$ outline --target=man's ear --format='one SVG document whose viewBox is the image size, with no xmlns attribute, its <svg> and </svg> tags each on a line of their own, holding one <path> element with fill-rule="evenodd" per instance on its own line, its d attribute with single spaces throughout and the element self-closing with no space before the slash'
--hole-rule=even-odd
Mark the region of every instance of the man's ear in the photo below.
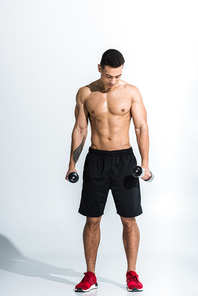
<svg viewBox="0 0 198 296">
<path fill-rule="evenodd" d="M 98 70 L 101 74 L 102 71 L 102 69 L 99 63 L 98 66 Z"/>
</svg>

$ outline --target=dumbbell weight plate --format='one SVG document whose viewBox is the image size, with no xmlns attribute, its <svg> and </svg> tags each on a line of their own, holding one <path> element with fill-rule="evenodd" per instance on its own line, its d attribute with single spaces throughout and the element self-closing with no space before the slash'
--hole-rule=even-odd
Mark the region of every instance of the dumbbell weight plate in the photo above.
<svg viewBox="0 0 198 296">
<path fill-rule="evenodd" d="M 137 178 L 140 178 L 144 176 L 145 170 L 140 166 L 135 166 L 132 170 L 132 175 Z"/>
<path fill-rule="evenodd" d="M 144 176 L 145 172 L 145 170 L 140 166 L 135 166 L 132 170 L 132 175 L 136 178 L 140 178 Z M 146 180 L 143 181 L 149 182 L 153 181 L 154 177 L 154 175 L 151 171 L 150 174 L 151 172 L 151 177 Z"/>
<path fill-rule="evenodd" d="M 79 179 L 79 175 L 75 172 L 71 172 L 68 176 L 68 180 L 72 183 L 76 183 Z"/>
</svg>

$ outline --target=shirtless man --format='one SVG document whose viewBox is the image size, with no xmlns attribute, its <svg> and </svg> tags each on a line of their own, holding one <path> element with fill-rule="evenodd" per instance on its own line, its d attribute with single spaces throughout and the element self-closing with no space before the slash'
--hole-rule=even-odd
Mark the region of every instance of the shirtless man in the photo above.
<svg viewBox="0 0 198 296">
<path fill-rule="evenodd" d="M 138 277 L 136 270 L 136 263 L 140 237 L 138 228 L 135 217 L 142 213 L 139 180 L 135 178 L 131 175 L 131 170 L 137 163 L 130 144 L 129 133 L 130 122 L 132 117 L 142 162 L 141 165 L 145 171 L 145 175 L 141 178 L 147 180 L 151 175 L 148 165 L 149 139 L 146 111 L 139 90 L 134 86 L 129 84 L 121 79 L 122 71 L 125 60 L 120 52 L 114 49 L 110 49 L 103 54 L 98 69 L 101 74 L 100 79 L 86 86 L 79 89 L 76 98 L 75 116 L 76 120 L 72 135 L 71 152 L 69 166 L 65 179 L 68 180 L 69 173 L 76 172 L 75 166 L 83 148 L 87 135 L 88 118 L 90 120 L 91 128 L 91 146 L 85 160 L 83 176 L 83 185 L 79 212 L 86 217 L 86 222 L 83 233 L 84 250 L 87 267 L 87 272 L 82 280 L 75 288 L 75 292 L 87 292 L 98 287 L 97 280 L 95 274 L 95 266 L 98 248 L 100 240 L 100 223 L 103 213 L 109 189 L 111 188 L 118 215 L 119 213 L 123 226 L 123 240 L 128 266 L 126 277 L 127 287 L 128 291 L 142 290 L 143 286 Z"/>
</svg>

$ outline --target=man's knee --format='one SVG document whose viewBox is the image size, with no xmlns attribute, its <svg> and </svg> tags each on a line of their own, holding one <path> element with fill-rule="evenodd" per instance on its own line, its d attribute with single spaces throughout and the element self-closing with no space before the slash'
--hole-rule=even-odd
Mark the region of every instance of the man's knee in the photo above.
<svg viewBox="0 0 198 296">
<path fill-rule="evenodd" d="M 95 229 L 99 227 L 100 225 L 100 223 L 102 216 L 98 217 L 87 217 L 86 222 L 86 226 L 90 228 L 91 229 Z"/>
<path fill-rule="evenodd" d="M 123 227 L 129 229 L 135 227 L 133 226 L 137 226 L 137 225 L 135 217 L 130 218 L 122 217 L 121 218 L 121 222 L 122 220 Z"/>
</svg>

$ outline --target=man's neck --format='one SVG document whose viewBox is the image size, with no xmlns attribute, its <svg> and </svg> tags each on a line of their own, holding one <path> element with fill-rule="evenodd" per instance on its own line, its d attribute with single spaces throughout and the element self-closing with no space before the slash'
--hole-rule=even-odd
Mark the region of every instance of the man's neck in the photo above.
<svg viewBox="0 0 198 296">
<path fill-rule="evenodd" d="M 100 79 L 99 79 L 98 83 L 98 87 L 102 92 L 106 93 L 113 89 L 114 87 L 111 88 L 111 87 L 104 85 L 103 81 Z"/>
</svg>

